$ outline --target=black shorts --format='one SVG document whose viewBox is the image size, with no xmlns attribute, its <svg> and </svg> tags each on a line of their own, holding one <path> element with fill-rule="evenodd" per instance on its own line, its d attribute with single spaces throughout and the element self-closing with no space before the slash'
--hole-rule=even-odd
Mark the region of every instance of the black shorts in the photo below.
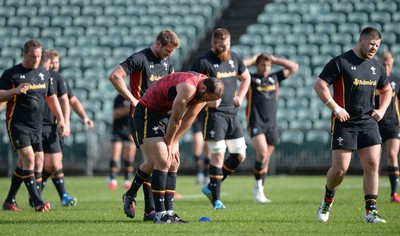
<svg viewBox="0 0 400 236">
<path fill-rule="evenodd" d="M 131 132 L 131 130 L 127 128 L 125 129 L 113 130 L 113 131 L 111 135 L 111 142 L 132 142 L 130 138 Z"/>
<path fill-rule="evenodd" d="M 14 151 L 16 151 L 20 149 L 25 147 L 32 146 L 34 152 L 41 152 L 43 151 L 42 140 L 42 136 L 38 134 L 42 133 L 40 132 L 30 132 L 20 128 L 14 127 L 16 126 L 11 126 L 8 135 Z"/>
<path fill-rule="evenodd" d="M 164 116 L 154 112 L 144 107 L 140 103 L 135 107 L 133 120 L 134 124 L 134 133 L 133 137 L 136 145 L 143 145 L 143 139 L 149 138 L 160 137 L 164 137 L 166 132 L 167 127 L 169 118 L 169 116 Z"/>
<path fill-rule="evenodd" d="M 384 142 L 389 139 L 398 139 L 400 138 L 399 127 L 397 125 L 393 126 L 384 126 L 380 125 L 379 128 L 380 133 L 382 138 L 382 142 Z"/>
<path fill-rule="evenodd" d="M 192 133 L 194 133 L 203 132 L 204 128 L 204 121 L 206 113 L 204 109 L 203 108 L 197 116 L 191 127 Z"/>
<path fill-rule="evenodd" d="M 258 123 L 260 124 L 255 124 L 252 127 L 253 123 L 248 126 L 249 132 L 251 138 L 260 134 L 264 134 L 266 138 L 266 140 L 269 145 L 273 145 L 275 146 L 279 144 L 279 134 L 278 129 L 276 125 L 268 125 L 265 123 Z"/>
<path fill-rule="evenodd" d="M 56 128 L 48 129 L 44 128 L 43 132 L 42 133 L 42 137 L 43 149 L 44 153 L 60 153 L 62 150 L 61 140 L 58 132 Z"/>
<path fill-rule="evenodd" d="M 207 112 L 205 120 L 204 135 L 204 139 L 210 141 L 219 141 L 229 139 L 235 139 L 243 137 L 242 125 L 241 125 L 239 120 L 236 114 L 226 114 L 222 112 L 216 112 Z"/>
<path fill-rule="evenodd" d="M 340 122 L 335 119 L 333 125 L 332 143 L 331 150 L 339 149 L 356 150 L 375 145 L 382 143 L 381 136 L 379 132 L 378 122 L 372 122 L 364 125 L 360 125 L 354 126 L 355 125 L 350 125 L 346 122 Z"/>
</svg>

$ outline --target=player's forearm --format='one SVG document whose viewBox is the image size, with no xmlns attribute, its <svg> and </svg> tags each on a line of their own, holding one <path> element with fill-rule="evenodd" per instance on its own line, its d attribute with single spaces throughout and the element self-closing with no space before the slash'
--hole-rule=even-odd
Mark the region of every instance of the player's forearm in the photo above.
<svg viewBox="0 0 400 236">
<path fill-rule="evenodd" d="M 67 94 L 63 95 L 63 96 L 58 98 L 61 108 L 65 121 L 65 122 L 68 126 L 70 123 L 70 108 L 68 96 Z"/>
<path fill-rule="evenodd" d="M 73 111 L 83 120 L 88 117 L 87 116 L 87 115 L 84 108 L 82 104 L 76 96 L 75 96 L 70 99 L 70 105 Z"/>
<path fill-rule="evenodd" d="M 56 99 L 56 95 L 54 95 L 47 97 L 46 100 L 50 109 L 52 112 L 56 117 L 58 122 L 66 124 L 65 123 L 65 118 L 64 118 L 62 110 L 59 102 L 57 98 Z"/>
</svg>

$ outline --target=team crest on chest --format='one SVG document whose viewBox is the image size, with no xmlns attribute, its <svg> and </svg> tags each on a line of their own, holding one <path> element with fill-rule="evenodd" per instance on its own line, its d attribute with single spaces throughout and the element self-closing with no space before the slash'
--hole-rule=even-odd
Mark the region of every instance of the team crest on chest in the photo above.
<svg viewBox="0 0 400 236">
<path fill-rule="evenodd" d="M 376 69 L 373 65 L 370 69 L 371 69 L 373 75 L 376 75 Z"/>
<path fill-rule="evenodd" d="M 42 73 L 40 73 L 39 76 L 41 79 L 42 80 L 44 80 L 44 74 Z"/>
<path fill-rule="evenodd" d="M 228 64 L 229 63 L 232 69 L 233 67 L 234 69 L 234 64 L 233 60 L 229 60 Z"/>
</svg>

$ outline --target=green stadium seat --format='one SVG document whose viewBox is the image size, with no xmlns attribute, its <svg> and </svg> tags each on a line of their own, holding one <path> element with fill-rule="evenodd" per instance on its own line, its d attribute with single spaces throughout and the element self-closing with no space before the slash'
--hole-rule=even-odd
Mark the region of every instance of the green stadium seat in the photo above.
<svg viewBox="0 0 400 236">
<path fill-rule="evenodd" d="M 391 13 L 387 12 L 372 12 L 369 14 L 370 20 L 370 21 L 380 23 L 384 25 L 387 22 L 391 22 Z"/>
<path fill-rule="evenodd" d="M 382 30 L 383 29 L 382 24 L 381 24 L 377 22 L 373 22 L 369 21 L 371 22 L 366 22 L 362 23 L 360 28 L 363 29 L 366 27 L 373 27 L 379 30 Z M 355 36 L 357 39 L 358 41 L 358 38 L 355 34 Z"/>
<path fill-rule="evenodd" d="M 399 23 L 397 22 L 388 22 L 384 24 L 383 25 L 383 31 L 386 32 L 392 32 L 397 34 L 400 35 L 400 30 Z"/>
<path fill-rule="evenodd" d="M 183 19 L 183 24 L 191 25 L 195 26 L 198 34 L 201 34 L 199 35 L 200 37 L 202 32 L 203 33 L 207 26 L 206 20 L 204 16 L 200 15 L 185 15 Z"/>
<path fill-rule="evenodd" d="M 310 44 L 322 45 L 330 43 L 329 42 L 329 35 L 326 33 L 320 33 L 316 34 L 309 34 L 307 37 L 307 42 Z"/>
<path fill-rule="evenodd" d="M 139 18 L 139 24 L 143 25 L 152 26 L 161 24 L 161 17 L 157 15 L 144 15 Z"/>
<path fill-rule="evenodd" d="M 302 44 L 297 46 L 297 53 L 300 55 L 307 55 L 311 57 L 315 55 L 318 55 L 319 51 L 319 46 L 314 44 Z"/>
<path fill-rule="evenodd" d="M 10 68 L 15 65 L 14 63 L 14 59 L 10 57 L 5 57 L 1 56 L 0 59 L 0 65 L 2 69 L 6 69 Z"/>
<path fill-rule="evenodd" d="M 291 55 L 289 59 L 294 61 L 298 63 L 300 67 L 305 66 L 307 66 L 308 67 L 310 63 L 310 56 L 302 54 L 299 54 L 295 55 Z M 296 77 L 296 74 L 295 75 Z"/>
<path fill-rule="evenodd" d="M 361 4 L 354 4 L 354 10 L 356 11 L 360 11 L 368 13 L 368 14 L 374 12 L 375 10 L 375 3 L 371 1 L 366 1 L 368 2 L 364 2 Z M 379 0 L 378 2 L 380 2 Z"/>
<path fill-rule="evenodd" d="M 65 68 L 64 69 L 61 65 L 61 71 L 60 71 L 63 76 L 71 81 L 72 80 L 76 81 L 82 79 L 82 73 L 81 69 L 73 67 Z M 75 93 L 75 89 L 73 92 Z M 76 82 L 72 82 L 74 83 Z M 83 97 L 82 99 L 84 99 Z"/>
<path fill-rule="evenodd" d="M 320 110 L 320 118 L 323 119 L 331 119 L 332 113 L 332 112 L 329 108 L 328 110 L 325 106 L 325 108 Z"/>
<path fill-rule="evenodd" d="M 70 27 L 65 27 L 63 31 L 63 35 L 66 36 L 74 36 L 79 38 L 79 37 L 83 36 L 85 32 L 85 28 L 80 26 L 68 26 Z"/>
<path fill-rule="evenodd" d="M 11 26 L 19 28 L 26 27 L 28 24 L 28 17 L 22 16 L 18 16 L 20 17 L 10 18 L 7 20 L 7 26 Z"/>
<path fill-rule="evenodd" d="M 318 16 L 332 11 L 334 6 L 334 5 L 338 5 L 340 4 L 332 4 L 332 8 L 331 5 L 328 3 L 320 2 L 316 4 L 308 4 L 309 9 L 308 10 L 310 15 L 318 15 Z"/>
<path fill-rule="evenodd" d="M 99 37 L 94 35 L 87 35 L 89 36 L 85 36 L 77 37 L 77 40 L 76 45 L 79 46 L 83 46 L 88 47 L 97 46 L 99 43 Z"/>
<path fill-rule="evenodd" d="M 121 38 L 121 36 L 117 35 L 107 35 L 99 37 L 99 45 L 102 46 L 106 46 L 112 48 L 114 48 L 120 46 L 122 41 Z"/>
<path fill-rule="evenodd" d="M 344 1 L 339 4 L 332 4 L 332 11 L 335 12 L 339 12 L 343 13 L 348 14 L 354 11 L 353 8 L 353 3 L 350 1 Z"/>
<path fill-rule="evenodd" d="M 313 129 L 319 129 L 328 130 L 329 132 L 330 128 L 330 120 L 328 119 L 318 119 L 313 122 Z"/>
<path fill-rule="evenodd" d="M 269 33 L 269 27 L 267 25 L 259 23 L 255 23 L 247 26 L 246 31 L 247 33 L 254 34 L 264 35 Z"/>
<path fill-rule="evenodd" d="M 17 36 L 19 37 L 14 37 L 10 42 L 10 46 L 13 47 L 18 47 L 22 48 L 25 42 L 31 38 L 27 36 Z"/>
<path fill-rule="evenodd" d="M 274 53 L 276 56 L 283 57 L 289 57 L 296 54 L 296 46 L 292 45 L 284 45 L 280 44 L 282 45 L 276 45 L 274 49 Z"/>
<path fill-rule="evenodd" d="M 71 35 L 66 35 L 59 37 L 55 37 L 54 42 L 56 47 L 57 46 L 65 47 L 67 48 L 76 46 L 76 37 Z"/>
<path fill-rule="evenodd" d="M 277 158 L 278 159 L 282 159 L 281 162 L 288 165 L 293 166 L 295 165 L 295 161 L 297 160 L 301 160 L 303 158 L 304 154 L 304 150 L 303 146 L 304 142 L 304 133 L 300 130 L 294 130 L 289 129 L 285 130 L 282 130 L 280 134 L 280 142 L 277 146 L 276 152 Z"/>
<path fill-rule="evenodd" d="M 96 16 L 95 21 L 95 25 L 100 26 L 106 26 L 110 28 L 116 27 L 117 21 L 116 17 L 108 15 L 99 15 L 101 16 Z"/>
<path fill-rule="evenodd" d="M 103 7 L 98 5 L 86 5 L 81 8 L 81 15 L 86 16 L 92 16 L 96 17 L 102 15 L 103 13 Z"/>
<path fill-rule="evenodd" d="M 314 32 L 314 26 L 312 24 L 306 23 L 299 23 L 301 24 L 296 24 L 292 26 L 292 30 L 294 34 L 301 34 L 306 35 L 313 34 Z"/>
<path fill-rule="evenodd" d="M 85 35 L 88 36 L 94 36 L 101 37 L 107 34 L 107 27 L 105 26 L 99 26 L 95 25 L 97 26 L 91 26 L 86 28 Z"/>
<path fill-rule="evenodd" d="M 60 10 L 58 6 L 56 6 L 50 5 L 52 6 L 43 5 L 38 8 L 38 15 L 52 17 L 59 15 Z"/>
<path fill-rule="evenodd" d="M 82 7 L 89 5 L 91 5 L 91 1 L 93 0 L 69 0 L 69 4 L 72 5 L 76 5 Z"/>
<path fill-rule="evenodd" d="M 314 109 L 306 108 L 297 111 L 297 119 L 302 120 L 307 120 L 313 122 L 319 119 L 319 111 Z M 308 91 L 309 93 L 311 92 L 309 91 Z M 311 127 L 310 128 L 311 130 Z"/>
<path fill-rule="evenodd" d="M 320 129 L 318 130 L 309 130 L 305 132 L 305 139 L 304 146 L 309 156 L 313 156 L 323 160 L 325 159 L 329 159 L 331 155 L 330 148 L 330 136 L 331 138 L 329 131 L 328 131 L 324 129 Z"/>
<path fill-rule="evenodd" d="M 308 99 L 304 98 L 299 98 L 295 96 L 294 97 L 288 98 L 286 100 L 286 108 L 289 109 L 293 109 L 297 111 L 299 110 L 308 108 L 309 104 L 308 106 L 309 102 Z"/>
<path fill-rule="evenodd" d="M 288 78 L 281 82 L 283 86 L 287 87 L 291 87 L 296 90 L 297 90 L 303 86 L 303 81 L 302 79 L 297 77 L 298 78 L 294 77 L 289 77 L 291 78 Z"/>
<path fill-rule="evenodd" d="M 100 6 L 104 8 L 104 9 L 109 7 L 112 6 L 113 6 L 113 1 L 96 0 L 95 0 L 92 0 L 90 5 L 95 6 Z"/>
<path fill-rule="evenodd" d="M 279 96 L 280 98 L 284 98 L 285 100 L 290 98 L 294 98 L 296 93 L 295 94 L 295 89 L 291 87 L 288 87 L 284 86 L 285 80 L 283 83 L 283 86 L 279 87 Z"/>
<path fill-rule="evenodd" d="M 26 0 L 25 5 L 30 6 L 34 6 L 38 8 L 42 7 L 46 5 L 46 1 L 29 0 L 28 0 Z"/>
<path fill-rule="evenodd" d="M 185 4 L 173 5 L 172 3 L 169 7 L 168 12 L 169 15 L 178 15 L 182 17 L 185 15 L 187 14 L 185 13 L 191 12 L 191 9 L 190 4 Z"/>
<path fill-rule="evenodd" d="M 264 44 L 260 44 L 262 45 L 253 45 L 251 49 L 251 51 L 253 55 L 259 53 L 271 53 L 273 52 L 273 48 L 274 47 L 270 46 Z"/>
<path fill-rule="evenodd" d="M 54 40 L 49 38 L 37 38 L 37 40 L 41 42 L 42 46 L 43 49 L 47 49 L 55 47 L 54 46 Z"/>
<path fill-rule="evenodd" d="M 78 15 L 80 16 L 75 16 L 73 19 L 73 25 L 76 26 L 86 27 L 93 26 L 95 23 L 95 18 L 94 16 L 90 16 Z"/>
<path fill-rule="evenodd" d="M 63 32 L 61 27 L 45 27 L 47 28 L 43 28 L 40 32 L 40 36 L 44 38 L 50 38 L 54 39 L 58 37 L 61 37 Z"/>
<path fill-rule="evenodd" d="M 276 13 L 278 12 L 273 13 L 269 13 L 263 12 L 265 13 L 260 13 L 257 17 L 257 22 L 263 24 L 270 26 L 275 24 L 280 23 L 280 22 L 279 18 L 281 13 Z"/>
<path fill-rule="evenodd" d="M 61 6 L 59 14 L 63 16 L 66 16 L 75 17 L 80 15 L 81 10 L 80 6 L 76 5 L 67 5 L 62 7 Z"/>
<path fill-rule="evenodd" d="M 69 4 L 68 1 L 51 0 L 50 0 L 47 0 L 47 6 L 58 6 L 63 7 Z"/>
<path fill-rule="evenodd" d="M 332 34 L 330 38 L 330 42 L 336 44 L 344 45 L 345 44 L 350 44 L 355 42 L 355 40 L 353 40 L 353 37 L 358 37 L 358 33 L 356 36 L 351 35 L 353 34 L 345 33 L 339 33 L 335 34 Z"/>
<path fill-rule="evenodd" d="M 243 45 L 237 44 L 239 45 L 235 45 L 231 46 L 231 50 L 238 54 L 243 58 L 247 58 L 252 56 L 251 53 L 251 47 L 247 45 Z"/>
<path fill-rule="evenodd" d="M 297 114 L 296 110 L 290 109 L 282 108 L 277 110 L 277 118 L 278 122 L 282 121 L 286 121 L 288 122 L 296 119 Z M 285 100 L 281 98 L 277 100 L 280 101 L 285 101 Z"/>
<path fill-rule="evenodd" d="M 311 24 L 316 25 L 320 23 L 321 23 L 321 18 L 320 14 L 303 14 L 302 17 L 302 21 L 303 23 L 307 23 Z"/>
<path fill-rule="evenodd" d="M 108 5 L 108 6 L 104 8 L 104 16 L 116 16 L 116 14 L 117 12 L 119 16 L 127 14 L 126 13 L 126 7 L 122 5 Z M 103 1 L 105 0 L 101 0 L 99 1 Z"/>
<path fill-rule="evenodd" d="M 1 57 L 9 57 L 13 59 L 17 62 L 20 62 L 22 55 L 22 50 L 23 44 L 16 46 L 10 46 L 6 48 L 2 48 L 1 51 Z"/>
<path fill-rule="evenodd" d="M 19 32 L 19 36 L 22 36 L 30 38 L 38 38 L 40 35 L 40 28 L 36 27 L 24 27 L 20 28 Z"/>
<path fill-rule="evenodd" d="M 266 4 L 265 3 L 264 12 L 269 13 L 283 12 L 282 13 L 286 12 L 287 8 L 287 5 L 284 3 L 271 2 Z"/>
<path fill-rule="evenodd" d="M 69 47 L 68 52 L 68 56 L 72 57 L 75 56 L 83 58 L 89 56 L 89 53 L 90 49 L 86 46 L 76 46 L 74 47 Z"/>
<path fill-rule="evenodd" d="M 294 46 L 302 45 L 307 43 L 307 38 L 305 34 L 304 34 L 298 33 L 300 34 L 289 34 L 285 35 L 285 43 L 289 45 L 296 45 Z"/>
<path fill-rule="evenodd" d="M 37 8 L 34 6 L 19 6 L 16 11 L 16 16 L 22 16 L 29 17 L 36 16 L 37 14 Z"/>
<path fill-rule="evenodd" d="M 124 27 L 129 26 L 133 23 L 131 22 L 138 22 L 138 17 L 133 15 L 121 15 L 117 17 L 117 22 L 118 26 Z M 132 27 L 140 27 L 139 25 L 135 25 Z"/>
<path fill-rule="evenodd" d="M 257 34 L 252 34 L 248 33 L 246 34 L 242 34 L 239 38 L 239 43 L 245 45 L 253 46 L 254 45 L 258 45 L 262 44 L 262 36 L 261 36 Z"/>
<path fill-rule="evenodd" d="M 89 48 L 89 55 L 95 57 L 105 58 L 110 56 L 112 55 L 111 48 L 104 46 L 94 46 Z"/>
<path fill-rule="evenodd" d="M 295 3 L 288 4 L 287 7 L 286 11 L 289 13 L 298 13 L 302 14 L 304 13 L 308 13 L 310 3 L 300 2 L 293 2 Z M 283 14 L 285 14 L 284 11 Z"/>
<path fill-rule="evenodd" d="M 354 34 L 354 32 L 359 32 L 360 30 L 360 25 L 358 23 L 352 22 L 347 22 L 349 23 L 344 23 L 339 25 L 338 28 L 338 32 L 341 33 L 347 33 Z"/>
<path fill-rule="evenodd" d="M 103 68 L 104 66 L 104 58 L 95 56 L 89 56 L 89 57 L 82 60 L 81 67 L 82 68 L 84 69 L 84 73 L 83 71 L 84 77 L 88 72 L 85 70 L 92 68 Z"/>
<path fill-rule="evenodd" d="M 141 17 L 147 15 L 147 9 L 146 5 L 130 4 L 126 7 L 126 15 L 132 15 L 137 17 Z"/>
<path fill-rule="evenodd" d="M 1 48 L 5 48 L 9 46 L 10 40 L 10 38 L 4 37 L 4 39 L 3 37 L 1 41 L 0 39 L 0 51 L 1 49 Z M 0 34 L 1 34 L 1 30 L 0 29 Z M 0 35 L 1 38 L 2 36 L 2 35 Z"/>
<path fill-rule="evenodd" d="M 287 34 L 291 33 L 292 29 L 291 25 L 284 23 L 279 23 L 270 26 L 270 32 L 272 35 L 277 34 Z"/>
<path fill-rule="evenodd" d="M 338 25 L 342 23 L 346 22 L 346 15 L 345 13 L 337 12 L 331 12 L 329 13 L 325 13 L 327 14 L 322 15 L 322 21 L 326 23 L 332 23 Z"/>
<path fill-rule="evenodd" d="M 353 12 L 347 16 L 347 20 L 348 22 L 352 22 L 360 24 L 365 23 L 363 22 L 369 22 L 368 13 L 361 11 L 357 12 Z"/>
<path fill-rule="evenodd" d="M 319 55 L 314 55 L 311 59 L 311 65 L 312 67 L 316 67 L 323 66 L 333 58 L 332 55 L 326 54 L 317 54 Z M 340 55 L 343 52 L 339 52 Z"/>
<path fill-rule="evenodd" d="M 29 26 L 44 28 L 48 27 L 50 24 L 50 17 L 46 16 L 31 16 L 29 20 Z"/>
<path fill-rule="evenodd" d="M 182 24 L 183 18 L 182 16 L 176 15 L 163 15 L 161 18 L 161 24 L 172 25 L 172 26 Z"/>
<path fill-rule="evenodd" d="M 376 5 L 376 10 L 379 11 L 385 11 L 389 12 L 396 13 L 397 9 L 397 5 L 395 1 L 379 1 Z"/>
<path fill-rule="evenodd" d="M 204 4 L 195 4 L 191 5 L 191 15 L 196 15 L 204 17 L 206 19 L 212 19 L 217 15 L 213 15 L 213 9 L 210 5 Z"/>
<path fill-rule="evenodd" d="M 320 23 L 315 26 L 315 33 L 319 34 L 321 33 L 325 33 L 329 35 L 335 34 L 337 31 L 336 24 L 332 23 Z"/>
<path fill-rule="evenodd" d="M 343 53 L 342 48 L 340 44 L 334 44 L 330 43 L 332 44 L 326 44 L 320 45 L 319 50 L 321 54 L 327 54 L 333 56 L 339 55 L 339 54 Z"/>
<path fill-rule="evenodd" d="M 51 22 L 51 26 L 54 26 L 63 28 L 68 27 L 72 25 L 72 17 L 70 16 L 53 16 Z"/>
<path fill-rule="evenodd" d="M 15 16 L 16 12 L 16 11 L 15 7 L 11 6 L 4 6 L 0 7 L 0 16 L 1 16 L 5 17 L 10 18 L 14 16 Z"/>
<path fill-rule="evenodd" d="M 296 91 L 296 96 L 299 98 L 307 98 L 305 99 L 309 100 L 308 106 L 310 107 L 310 103 L 313 99 L 317 99 L 317 96 L 313 88 L 314 87 L 306 87 L 304 84 L 304 87 L 298 87 Z"/>
<path fill-rule="evenodd" d="M 312 120 L 306 119 L 301 119 L 297 118 L 297 119 L 292 120 L 287 123 L 289 123 L 288 128 L 290 130 L 300 130 L 304 131 L 308 130 L 312 128 Z"/>
<path fill-rule="evenodd" d="M 82 63 L 82 59 L 79 57 L 71 57 L 66 56 L 62 57 L 60 61 L 61 61 L 62 68 L 66 69 L 67 68 L 74 68 L 79 69 L 81 67 Z"/>
</svg>

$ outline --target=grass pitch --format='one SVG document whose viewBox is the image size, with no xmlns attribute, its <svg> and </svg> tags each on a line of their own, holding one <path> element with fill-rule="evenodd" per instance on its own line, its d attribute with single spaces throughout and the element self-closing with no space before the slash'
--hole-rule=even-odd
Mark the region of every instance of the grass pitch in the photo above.
<svg viewBox="0 0 400 236">
<path fill-rule="evenodd" d="M 191 221 L 187 224 L 156 225 L 150 222 L 143 222 L 143 196 L 141 190 L 137 200 L 137 210 L 135 219 L 127 218 L 123 212 L 121 196 L 125 191 L 122 187 L 122 177 L 118 178 L 120 186 L 116 191 L 109 191 L 105 177 L 72 177 L 66 176 L 66 186 L 71 196 L 78 197 L 78 205 L 74 207 L 62 207 L 51 180 L 43 191 L 43 198 L 52 203 L 54 207 L 51 211 L 42 213 L 35 212 L 28 204 L 28 195 L 25 185 L 21 186 L 17 199 L 19 207 L 23 208 L 22 212 L 0 211 L 0 235 L 104 235 L 248 235 L 380 235 L 398 235 L 400 227 L 400 204 L 390 203 L 389 198 L 390 188 L 387 176 L 381 176 L 378 204 L 378 208 L 382 217 L 387 220 L 387 224 L 367 224 L 363 223 L 364 206 L 361 176 L 347 176 L 336 195 L 330 218 L 327 223 L 318 222 L 316 215 L 318 207 L 324 193 L 325 176 L 267 176 L 265 193 L 273 202 L 269 204 L 258 204 L 253 201 L 253 189 L 254 181 L 252 176 L 232 176 L 223 183 L 222 188 L 221 198 L 227 208 L 223 210 L 214 210 L 208 200 L 201 192 L 201 186 L 194 184 L 196 178 L 192 176 L 178 176 L 177 191 L 185 197 L 175 201 L 175 212 L 184 219 Z M 2 205 L 10 185 L 10 178 L 0 178 L 0 200 Z M 196 222 L 202 215 L 211 218 L 214 222 Z"/>
</svg>

